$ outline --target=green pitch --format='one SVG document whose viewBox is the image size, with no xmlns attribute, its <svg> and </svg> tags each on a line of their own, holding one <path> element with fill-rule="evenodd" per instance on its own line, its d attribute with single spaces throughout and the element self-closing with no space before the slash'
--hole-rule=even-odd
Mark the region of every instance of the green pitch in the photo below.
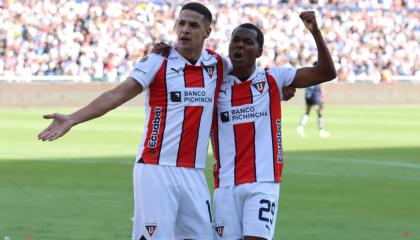
<svg viewBox="0 0 420 240">
<path fill-rule="evenodd" d="M 301 107 L 285 106 L 283 112 L 284 125 L 283 138 L 286 159 L 281 190 L 276 233 L 276 239 L 295 240 L 309 239 L 314 240 L 420 240 L 420 106 L 392 107 L 340 107 L 326 105 L 326 128 L 333 134 L 331 139 L 318 138 L 315 114 L 313 113 L 306 128 L 307 138 L 301 139 L 295 132 L 302 111 Z M 36 137 L 37 133 L 47 126 L 48 121 L 42 119 L 41 115 L 53 111 L 42 109 L 0 109 L 0 239 L 9 236 L 13 240 L 64 240 L 130 239 L 132 220 L 132 168 L 137 145 L 141 139 L 144 119 L 143 109 L 121 109 L 113 112 L 100 119 L 75 127 L 68 135 L 55 142 L 39 142 Z M 207 170 L 208 181 L 212 187 L 210 166 Z M 70 112 L 75 109 L 59 109 L 59 112 Z"/>
</svg>

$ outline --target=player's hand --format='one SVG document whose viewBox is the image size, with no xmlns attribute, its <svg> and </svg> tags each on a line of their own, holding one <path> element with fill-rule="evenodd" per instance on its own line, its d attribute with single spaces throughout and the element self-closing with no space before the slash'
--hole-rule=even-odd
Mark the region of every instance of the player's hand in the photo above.
<svg viewBox="0 0 420 240">
<path fill-rule="evenodd" d="M 164 42 L 160 42 L 153 46 L 152 53 L 158 54 L 164 56 L 164 57 L 168 57 L 170 53 L 171 46 L 167 44 Z"/>
<path fill-rule="evenodd" d="M 303 22 L 305 26 L 310 32 L 314 32 L 314 31 L 318 30 L 318 27 L 314 11 L 305 11 L 301 13 L 300 14 L 299 16 Z"/>
<path fill-rule="evenodd" d="M 282 90 L 282 99 L 283 101 L 287 101 L 294 97 L 295 96 L 296 88 L 288 86 L 289 87 L 283 87 Z"/>
<path fill-rule="evenodd" d="M 67 132 L 70 130 L 73 125 L 73 124 L 68 115 L 59 114 L 57 113 L 53 113 L 55 114 L 51 114 L 45 115 L 42 117 L 45 119 L 53 119 L 53 122 L 45 129 L 40 133 L 38 135 L 38 139 L 44 141 L 52 141 L 62 136 Z"/>
</svg>

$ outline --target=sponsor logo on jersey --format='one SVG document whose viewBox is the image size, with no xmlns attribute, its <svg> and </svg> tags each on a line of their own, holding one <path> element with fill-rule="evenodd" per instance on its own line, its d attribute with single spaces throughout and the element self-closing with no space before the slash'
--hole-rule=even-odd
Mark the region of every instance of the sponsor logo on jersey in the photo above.
<svg viewBox="0 0 420 240">
<path fill-rule="evenodd" d="M 253 83 L 252 86 L 262 94 L 264 90 L 265 84 L 265 82 L 259 82 L 257 83 Z"/>
<path fill-rule="evenodd" d="M 211 79 L 213 76 L 213 74 L 215 69 L 215 65 L 212 65 L 208 66 L 204 66 L 204 67 L 206 71 L 210 77 Z"/>
<path fill-rule="evenodd" d="M 160 125 L 161 121 L 162 109 L 161 107 L 156 107 L 154 110 L 154 117 L 152 123 L 152 130 L 150 139 L 148 142 L 148 147 L 152 148 L 156 148 L 158 139 L 158 135 L 160 131 Z M 152 153 L 153 152 L 149 153 L 152 154 Z M 153 153 L 154 155 L 154 150 Z"/>
<path fill-rule="evenodd" d="M 171 70 L 177 73 L 178 74 L 182 73 L 184 69 L 183 67 L 177 68 L 177 69 L 172 67 Z"/>
<path fill-rule="evenodd" d="M 230 112 L 227 111 L 223 112 L 219 115 L 221 115 L 221 120 L 224 124 L 224 122 L 228 122 L 230 121 L 229 117 L 229 113 Z"/>
<path fill-rule="evenodd" d="M 190 103 L 209 103 L 213 102 L 213 98 L 207 96 L 207 92 L 205 90 L 193 89 L 186 89 L 182 91 L 174 91 L 170 92 L 170 99 L 172 102 L 181 103 L 179 102 Z"/>
<path fill-rule="evenodd" d="M 170 92 L 170 98 L 172 102 L 181 102 L 181 92 L 179 91 L 172 91 L 174 92 Z"/>
<path fill-rule="evenodd" d="M 224 91 L 222 88 L 218 91 L 224 93 L 226 96 L 227 94 L 227 89 L 228 89 L 227 87 Z"/>
<path fill-rule="evenodd" d="M 215 227 L 215 229 L 218 235 L 221 237 L 223 236 L 224 226 L 223 225 L 219 225 Z"/>
<path fill-rule="evenodd" d="M 146 229 L 150 236 L 151 237 L 152 237 L 157 227 L 157 224 L 150 224 L 146 223 L 145 226 Z"/>
<path fill-rule="evenodd" d="M 186 103 L 208 103 L 213 102 L 213 98 L 211 97 L 207 97 L 207 94 L 205 90 L 191 89 L 187 89 L 183 91 L 184 95 L 183 96 L 183 101 Z"/>
<path fill-rule="evenodd" d="M 221 114 L 222 122 L 226 122 L 231 121 L 235 122 L 236 121 L 252 121 L 257 118 L 263 117 L 267 117 L 268 116 L 268 112 L 264 111 L 257 111 L 254 106 L 243 106 L 238 108 L 234 108 Z M 227 119 L 222 117 L 227 116 Z"/>
<path fill-rule="evenodd" d="M 265 226 L 268 234 L 269 232 L 270 234 L 270 230 L 271 231 L 269 226 L 266 224 Z M 270 218 L 270 223 L 272 223 L 272 221 Z"/>
<path fill-rule="evenodd" d="M 282 145 L 281 128 L 281 119 L 276 119 L 277 133 L 277 147 L 278 149 L 277 162 L 281 163 L 283 162 L 282 149 Z"/>
</svg>

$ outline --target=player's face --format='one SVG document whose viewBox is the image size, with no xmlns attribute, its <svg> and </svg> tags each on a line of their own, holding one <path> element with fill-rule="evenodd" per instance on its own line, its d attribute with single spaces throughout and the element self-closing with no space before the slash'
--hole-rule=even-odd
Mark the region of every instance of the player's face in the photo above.
<svg viewBox="0 0 420 240">
<path fill-rule="evenodd" d="M 204 41 L 209 35 L 211 31 L 210 27 L 206 22 L 205 24 L 204 16 L 194 11 L 186 9 L 186 10 L 181 11 L 177 24 L 177 49 L 181 51 L 188 51 L 201 52 L 203 47 Z"/>
<path fill-rule="evenodd" d="M 242 27 L 236 29 L 232 35 L 232 38 L 229 45 L 229 57 L 234 67 L 253 67 L 255 64 L 256 58 L 260 57 L 262 53 L 262 49 L 259 46 L 257 39 L 257 32 L 254 30 L 246 28 L 240 28 Z"/>
</svg>

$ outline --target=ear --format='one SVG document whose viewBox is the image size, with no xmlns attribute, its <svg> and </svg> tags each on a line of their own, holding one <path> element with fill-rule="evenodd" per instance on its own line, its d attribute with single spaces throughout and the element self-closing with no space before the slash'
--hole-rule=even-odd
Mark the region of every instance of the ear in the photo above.
<svg viewBox="0 0 420 240">
<path fill-rule="evenodd" d="M 211 26 L 210 28 L 209 26 L 206 31 L 205 39 L 206 38 L 208 38 L 209 37 L 212 30 Z"/>
<path fill-rule="evenodd" d="M 261 56 L 263 52 L 263 48 L 262 48 L 258 49 L 258 50 L 256 58 L 262 57 Z"/>
</svg>

